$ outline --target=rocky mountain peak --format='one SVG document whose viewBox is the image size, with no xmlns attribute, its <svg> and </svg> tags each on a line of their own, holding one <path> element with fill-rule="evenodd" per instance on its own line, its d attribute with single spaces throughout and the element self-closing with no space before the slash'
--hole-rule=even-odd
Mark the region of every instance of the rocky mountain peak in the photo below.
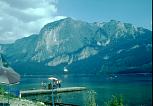
<svg viewBox="0 0 153 106">
<path fill-rule="evenodd" d="M 127 63 L 127 61 L 130 61 L 129 66 L 131 65 L 133 61 L 141 60 L 148 63 L 151 61 L 149 56 L 150 50 L 147 45 L 152 45 L 151 38 L 151 34 L 152 32 L 143 28 L 135 28 L 132 24 L 120 22 L 121 21 L 111 20 L 108 22 L 99 22 L 91 23 L 75 20 L 71 18 L 66 18 L 61 20 L 46 24 L 41 30 L 39 34 L 32 35 L 18 40 L 14 43 L 9 45 L 2 45 L 1 50 L 6 55 L 8 60 L 13 64 L 17 63 L 28 62 L 41 63 L 45 65 L 52 66 L 57 66 L 61 64 L 65 64 L 69 65 L 77 63 L 79 61 L 84 61 L 88 63 L 92 64 L 92 58 L 89 63 L 88 60 L 90 58 L 96 56 L 93 64 L 98 66 L 93 67 L 101 67 L 103 69 L 109 70 L 109 66 L 114 66 L 114 71 L 119 69 L 115 67 L 120 65 L 124 66 L 124 63 Z M 139 55 L 138 54 L 142 47 L 144 53 Z M 126 65 L 125 67 L 119 67 L 125 70 Z M 147 53 L 149 55 L 143 55 Z M 133 66 L 136 63 L 134 61 Z M 134 55 L 136 57 L 131 57 Z M 99 63 L 95 62 L 99 61 Z M 145 63 L 140 63 L 143 64 Z"/>
<path fill-rule="evenodd" d="M 124 23 L 120 21 L 115 20 L 111 20 L 108 22 L 94 22 L 93 24 L 99 27 L 103 35 L 104 35 L 110 38 L 117 38 L 124 37 L 129 35 L 134 37 L 135 33 L 139 32 L 138 31 L 138 28 L 137 28 L 131 24 L 129 23 Z"/>
</svg>

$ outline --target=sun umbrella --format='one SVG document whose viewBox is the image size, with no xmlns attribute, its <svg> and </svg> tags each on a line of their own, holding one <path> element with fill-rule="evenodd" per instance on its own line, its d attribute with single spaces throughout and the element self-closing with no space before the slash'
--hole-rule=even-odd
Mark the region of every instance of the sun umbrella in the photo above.
<svg viewBox="0 0 153 106">
<path fill-rule="evenodd" d="M 58 79 L 54 77 L 51 77 L 47 79 L 51 80 L 58 80 Z"/>
</svg>

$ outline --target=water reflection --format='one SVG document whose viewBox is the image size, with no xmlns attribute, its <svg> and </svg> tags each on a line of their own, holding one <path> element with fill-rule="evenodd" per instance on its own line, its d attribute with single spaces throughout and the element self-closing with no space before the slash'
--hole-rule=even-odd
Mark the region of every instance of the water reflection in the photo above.
<svg viewBox="0 0 153 106">
<path fill-rule="evenodd" d="M 54 96 L 54 101 L 55 105 L 60 106 L 58 105 L 63 106 L 97 106 L 96 101 L 96 92 L 93 90 L 88 90 L 86 91 L 71 92 L 63 93 L 56 93 L 55 91 Z M 46 104 L 47 105 L 52 105 L 52 98 L 51 94 L 47 94 L 49 95 L 39 95 L 24 97 L 27 99 L 29 99 L 35 101 L 40 101 Z"/>
<path fill-rule="evenodd" d="M 63 77 L 64 75 L 64 79 L 68 78 L 68 74 L 64 74 Z"/>
</svg>

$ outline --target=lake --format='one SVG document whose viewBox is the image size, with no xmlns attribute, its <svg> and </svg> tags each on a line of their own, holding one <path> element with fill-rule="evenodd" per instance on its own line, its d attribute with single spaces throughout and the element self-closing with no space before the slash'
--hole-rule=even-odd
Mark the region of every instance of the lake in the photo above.
<svg viewBox="0 0 153 106">
<path fill-rule="evenodd" d="M 132 74 L 128 75 L 124 74 L 120 75 L 73 75 L 65 74 L 63 75 L 54 75 L 56 77 L 62 80 L 62 84 L 61 82 L 62 87 L 65 87 L 82 86 L 86 87 L 90 90 L 77 92 L 69 93 L 63 93 L 55 95 L 56 102 L 60 102 L 64 103 L 77 105 L 82 106 L 95 106 L 90 103 L 96 104 L 96 106 L 104 106 L 105 103 L 111 99 L 113 95 L 117 97 L 121 96 L 125 105 L 130 106 L 152 106 L 152 74 Z M 21 79 L 21 83 L 17 85 L 20 89 L 26 90 L 24 89 L 36 89 L 41 87 L 41 81 L 48 82 L 48 77 L 51 77 L 52 75 L 23 75 Z M 47 102 L 45 101 L 50 102 L 51 100 L 51 95 L 40 95 L 42 96 L 37 96 L 27 97 L 27 99 L 38 100 L 38 101 Z"/>
</svg>

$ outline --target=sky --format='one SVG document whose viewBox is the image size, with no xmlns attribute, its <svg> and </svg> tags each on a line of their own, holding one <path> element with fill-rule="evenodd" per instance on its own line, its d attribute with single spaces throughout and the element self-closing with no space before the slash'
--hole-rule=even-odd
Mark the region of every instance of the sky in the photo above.
<svg viewBox="0 0 153 106">
<path fill-rule="evenodd" d="M 32 34 L 39 33 L 40 29 L 46 24 L 54 21 L 68 17 L 72 17 L 73 19 L 80 20 L 88 22 L 95 22 L 99 21 L 106 22 L 113 19 L 114 20 L 122 21 L 123 22 L 130 23 L 138 27 L 143 27 L 152 30 L 152 0 L 0 0 L 0 44 L 12 43 L 13 42 L 17 39 L 24 37 L 30 36 Z"/>
</svg>

